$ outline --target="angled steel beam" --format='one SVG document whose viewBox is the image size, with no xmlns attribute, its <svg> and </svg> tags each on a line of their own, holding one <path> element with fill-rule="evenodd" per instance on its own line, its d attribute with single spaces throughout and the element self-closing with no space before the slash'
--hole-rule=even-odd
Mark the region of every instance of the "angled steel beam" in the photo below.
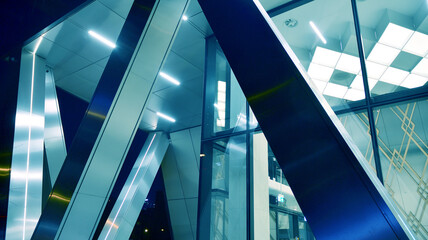
<svg viewBox="0 0 428 240">
<path fill-rule="evenodd" d="M 164 0 L 138 0 L 133 3 L 118 40 L 101 78 L 84 118 L 57 179 L 32 239 L 87 239 L 93 235 L 110 193 L 134 136 L 136 132 L 155 80 L 176 33 L 184 10 L 187 5 L 187 0 L 172 1 Z"/>
<path fill-rule="evenodd" d="M 169 140 L 165 133 L 161 132 L 157 132 L 149 134 L 149 135 L 134 165 L 110 214 L 98 239 L 102 240 L 111 239 L 129 239 L 135 224 L 137 220 L 155 177 L 159 169 L 169 144 Z"/>
<path fill-rule="evenodd" d="M 388 194 L 373 172 L 369 170 L 369 166 L 323 97 L 315 88 L 301 64 L 258 1 L 238 0 L 199 0 L 200 5 L 212 28 L 271 147 L 317 239 L 414 239 L 413 235 L 395 207 Z"/>
</svg>

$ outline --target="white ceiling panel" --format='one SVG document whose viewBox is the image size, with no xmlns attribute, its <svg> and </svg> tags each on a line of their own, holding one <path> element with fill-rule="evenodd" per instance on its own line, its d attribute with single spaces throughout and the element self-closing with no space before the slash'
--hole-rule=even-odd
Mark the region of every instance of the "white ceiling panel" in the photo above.
<svg viewBox="0 0 428 240">
<path fill-rule="evenodd" d="M 197 42 L 193 43 L 192 46 L 185 47 L 175 50 L 173 47 L 173 50 L 176 54 L 180 56 L 190 63 L 195 66 L 202 71 L 204 70 L 205 63 L 204 58 L 205 60 L 205 50 L 204 52 L 205 46 L 205 40 L 204 38 L 200 38 Z"/>
<path fill-rule="evenodd" d="M 198 41 L 198 39 L 204 38 L 204 35 L 196 29 L 194 28 L 190 22 L 194 18 L 189 18 L 189 20 L 181 23 L 179 30 L 173 44 L 172 49 L 177 50 L 181 49 L 182 48 L 189 47 L 193 46 L 194 43 Z"/>
<path fill-rule="evenodd" d="M 119 1 L 115 0 L 97 0 L 101 3 L 113 11 L 124 19 L 126 19 L 133 2 L 133 0 L 123 0 Z"/>
<path fill-rule="evenodd" d="M 56 85 L 61 88 L 84 100 L 88 102 L 91 98 L 96 87 L 96 84 L 84 79 L 74 75 L 66 77 L 62 80 L 56 82 Z"/>
<path fill-rule="evenodd" d="M 55 80 L 57 81 L 62 79 L 63 78 L 80 70 L 91 64 L 92 63 L 88 60 L 83 58 L 78 55 L 74 54 L 71 55 L 64 59 L 64 61 L 60 62 L 57 63 L 55 69 L 54 67 L 54 72 Z"/>
<path fill-rule="evenodd" d="M 95 64 L 92 64 L 76 72 L 75 75 L 76 75 L 81 78 L 85 79 L 97 85 L 102 74 L 104 69 L 99 66 Z"/>
<path fill-rule="evenodd" d="M 204 16 L 203 12 L 199 12 L 201 13 L 195 15 L 189 19 L 195 26 L 195 28 L 201 31 L 204 35 L 206 37 L 213 35 L 213 32 L 209 25 L 209 24 L 205 16 Z"/>
</svg>

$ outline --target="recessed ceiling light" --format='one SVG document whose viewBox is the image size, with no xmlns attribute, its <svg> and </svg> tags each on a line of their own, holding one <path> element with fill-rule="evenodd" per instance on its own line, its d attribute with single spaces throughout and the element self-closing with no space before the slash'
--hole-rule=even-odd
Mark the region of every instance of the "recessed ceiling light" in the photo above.
<svg viewBox="0 0 428 240">
<path fill-rule="evenodd" d="M 170 82 L 176 85 L 180 85 L 180 82 L 178 80 L 163 72 L 160 72 L 159 75 Z"/>
<path fill-rule="evenodd" d="M 350 88 L 348 90 L 343 98 L 350 101 L 356 101 L 361 100 L 365 98 L 365 94 L 364 91 L 356 89 Z"/>
<path fill-rule="evenodd" d="M 373 48 L 368 57 L 367 60 L 388 66 L 393 62 L 400 52 L 400 50 L 380 43 L 377 43 Z"/>
<path fill-rule="evenodd" d="M 413 33 L 414 31 L 392 23 L 389 23 L 386 28 L 379 40 L 379 43 L 381 43 L 395 48 L 402 49 Z"/>
<path fill-rule="evenodd" d="M 325 81 L 329 81 L 333 73 L 334 69 L 329 67 L 322 66 L 314 63 L 311 63 L 308 69 L 308 73 L 311 78 L 320 80 Z"/>
<path fill-rule="evenodd" d="M 100 41 L 106 45 L 112 48 L 115 48 L 116 46 L 113 42 L 107 39 L 101 35 L 91 30 L 89 30 L 88 33 L 93 37 Z"/>
<path fill-rule="evenodd" d="M 363 80 L 361 75 L 357 75 L 354 79 L 350 87 L 353 89 L 364 90 Z M 373 88 L 376 84 L 379 81 L 377 80 L 372 78 L 368 78 L 369 88 L 369 90 L 373 89 Z"/>
<path fill-rule="evenodd" d="M 347 87 L 340 85 L 332 83 L 328 83 L 325 89 L 324 90 L 323 94 L 326 95 L 338 98 L 343 98 L 348 89 Z"/>
<path fill-rule="evenodd" d="M 390 67 L 388 67 L 388 68 L 379 80 L 383 82 L 389 83 L 395 85 L 400 85 L 407 76 L 408 74 L 409 76 L 409 72 L 401 70 L 396 68 Z"/>
<path fill-rule="evenodd" d="M 334 68 L 336 65 L 339 59 L 341 54 L 338 52 L 334 51 L 324 48 L 320 47 L 316 47 L 313 58 L 312 57 L 312 62 L 320 65 L 324 65 L 325 66 Z"/>
<path fill-rule="evenodd" d="M 348 54 L 342 53 L 337 63 L 336 69 L 347 72 L 351 73 L 356 74 L 360 71 L 360 60 L 358 57 L 352 56 Z"/>
<path fill-rule="evenodd" d="M 159 112 L 156 112 L 157 116 L 158 116 L 167 120 L 171 122 L 175 122 L 177 121 L 173 118 L 169 116 Z"/>
<path fill-rule="evenodd" d="M 182 18 L 182 20 L 187 21 L 188 19 L 189 18 L 185 15 L 183 15 Z"/>
<path fill-rule="evenodd" d="M 366 61 L 366 64 L 367 74 L 369 78 L 379 79 L 380 78 L 387 68 L 388 67 L 374 62 Z"/>
<path fill-rule="evenodd" d="M 427 55 L 428 53 L 428 35 L 419 32 L 415 32 L 404 47 L 403 50 L 404 51 L 423 57 Z"/>
<path fill-rule="evenodd" d="M 309 23 L 313 30 L 323 43 L 326 44 L 327 42 L 326 40 L 319 29 L 318 28 L 311 20 Z"/>
<path fill-rule="evenodd" d="M 315 79 L 311 79 L 312 81 L 320 92 L 323 92 L 327 84 L 327 82 Z"/>
<path fill-rule="evenodd" d="M 402 82 L 400 86 L 402 86 L 408 88 L 415 88 L 420 87 L 426 84 L 428 80 L 428 78 L 424 77 L 414 74 L 409 74 L 406 79 Z"/>
<path fill-rule="evenodd" d="M 412 71 L 412 73 L 426 77 L 428 77 L 428 60 L 427 58 L 423 58 L 415 67 Z"/>
</svg>

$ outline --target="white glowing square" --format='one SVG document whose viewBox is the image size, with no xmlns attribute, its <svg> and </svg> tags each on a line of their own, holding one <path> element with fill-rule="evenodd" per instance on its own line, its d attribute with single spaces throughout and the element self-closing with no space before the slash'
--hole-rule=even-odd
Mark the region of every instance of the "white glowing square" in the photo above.
<svg viewBox="0 0 428 240">
<path fill-rule="evenodd" d="M 382 76 L 379 80 L 383 82 L 389 83 L 395 85 L 400 85 L 409 74 L 409 72 L 395 68 L 391 67 L 389 67 Z"/>
<path fill-rule="evenodd" d="M 415 88 L 420 87 L 426 84 L 428 80 L 428 78 L 424 77 L 414 74 L 409 74 L 406 79 L 401 83 L 401 86 L 408 88 Z"/>
<path fill-rule="evenodd" d="M 350 86 L 351 88 L 360 90 L 364 90 L 363 80 L 361 75 L 357 75 L 354 79 L 351 85 Z M 374 86 L 375 86 L 378 81 L 378 80 L 372 78 L 368 78 L 369 86 L 369 90 L 372 90 Z"/>
<path fill-rule="evenodd" d="M 312 62 L 317 64 L 325 66 L 334 68 L 336 65 L 339 58 L 341 54 L 338 52 L 334 51 L 324 48 L 320 47 L 316 47 L 316 49 L 314 55 L 312 59 Z"/>
<path fill-rule="evenodd" d="M 361 100 L 365 98 L 365 94 L 364 91 L 356 89 L 350 88 L 348 90 L 343 98 L 350 101 L 356 101 Z"/>
<path fill-rule="evenodd" d="M 327 82 L 319 80 L 313 79 L 312 80 L 312 81 L 316 87 L 320 92 L 323 92 L 327 84 Z"/>
<path fill-rule="evenodd" d="M 393 62 L 400 52 L 400 50 L 395 48 L 378 43 L 376 43 L 376 44 L 373 48 L 368 57 L 367 60 L 388 66 Z"/>
<path fill-rule="evenodd" d="M 418 32 L 414 32 L 414 33 L 404 47 L 403 50 L 404 51 L 423 57 L 428 54 L 428 35 Z"/>
<path fill-rule="evenodd" d="M 412 71 L 412 73 L 426 77 L 428 77 L 428 60 L 427 58 L 423 58 L 415 67 Z"/>
<path fill-rule="evenodd" d="M 343 98 L 346 93 L 348 89 L 347 87 L 340 85 L 332 83 L 328 83 L 325 89 L 324 90 L 323 94 L 326 95 L 338 98 Z"/>
<path fill-rule="evenodd" d="M 377 63 L 366 61 L 366 64 L 367 74 L 369 78 L 379 79 L 385 71 L 387 68 L 388 67 Z"/>
<path fill-rule="evenodd" d="M 308 70 L 308 73 L 311 78 L 320 80 L 325 81 L 329 81 L 333 73 L 334 69 L 329 67 L 322 66 L 314 63 L 311 63 Z"/>
<path fill-rule="evenodd" d="M 413 33 L 414 31 L 392 23 L 389 23 L 379 40 L 379 44 L 380 43 L 396 48 L 400 49 L 403 48 L 406 43 L 409 39 Z"/>
<path fill-rule="evenodd" d="M 336 66 L 336 69 L 347 72 L 351 73 L 356 74 L 360 71 L 360 60 L 358 57 L 352 56 L 348 54 L 343 53 L 340 57 Z"/>
</svg>

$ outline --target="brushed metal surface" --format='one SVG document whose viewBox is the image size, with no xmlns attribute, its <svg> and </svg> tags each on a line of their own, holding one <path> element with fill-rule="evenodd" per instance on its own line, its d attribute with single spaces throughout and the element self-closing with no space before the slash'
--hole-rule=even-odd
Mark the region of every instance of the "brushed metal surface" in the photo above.
<svg viewBox="0 0 428 240">
<path fill-rule="evenodd" d="M 385 189 L 370 169 L 363 157 L 323 97 L 316 89 L 296 57 L 258 1 L 236 0 L 220 0 L 216 1 L 198 0 L 212 28 L 274 153 L 317 239 L 414 239 L 407 225 L 393 204 Z"/>
</svg>

